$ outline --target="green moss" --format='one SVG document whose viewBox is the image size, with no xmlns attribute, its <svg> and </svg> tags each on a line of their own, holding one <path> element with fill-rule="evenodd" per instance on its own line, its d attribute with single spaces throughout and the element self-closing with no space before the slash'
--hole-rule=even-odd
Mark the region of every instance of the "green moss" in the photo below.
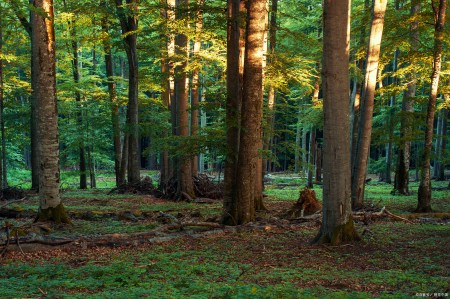
<svg viewBox="0 0 450 299">
<path fill-rule="evenodd" d="M 60 224 L 58 223 L 71 223 L 71 222 L 62 203 L 61 203 L 55 207 L 51 207 L 46 209 L 39 209 L 38 215 L 37 217 L 37 221 L 43 221 L 41 222 L 50 221 Z"/>
</svg>

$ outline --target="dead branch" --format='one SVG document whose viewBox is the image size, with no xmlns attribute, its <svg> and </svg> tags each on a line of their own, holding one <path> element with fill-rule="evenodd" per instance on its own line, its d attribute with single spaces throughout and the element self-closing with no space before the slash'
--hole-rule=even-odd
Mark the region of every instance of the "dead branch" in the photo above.
<svg viewBox="0 0 450 299">
<path fill-rule="evenodd" d="M 17 200 L 13 200 L 9 201 L 4 204 L 0 206 L 0 210 L 1 209 L 5 207 L 10 204 L 18 202 L 21 202 L 25 200 L 26 199 L 25 197 Z"/>
</svg>

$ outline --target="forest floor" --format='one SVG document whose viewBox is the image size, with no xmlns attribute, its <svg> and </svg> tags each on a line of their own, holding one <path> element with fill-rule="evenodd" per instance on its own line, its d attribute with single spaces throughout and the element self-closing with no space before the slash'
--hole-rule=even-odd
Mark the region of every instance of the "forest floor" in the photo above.
<svg viewBox="0 0 450 299">
<path fill-rule="evenodd" d="M 107 190 L 66 190 L 62 195 L 73 224 L 55 227 L 30 225 L 38 203 L 35 195 L 7 207 L 19 211 L 16 219 L 0 218 L 0 239 L 5 240 L 5 227 L 9 226 L 11 242 L 0 261 L 0 298 L 371 298 L 449 297 L 450 289 L 450 190 L 444 190 L 445 183 L 432 182 L 434 187 L 432 206 L 436 213 L 424 215 L 412 215 L 416 202 L 417 184 L 412 184 L 413 196 L 395 196 L 390 194 L 391 185 L 371 182 L 367 187 L 366 203 L 370 211 L 379 211 L 383 207 L 408 221 L 397 221 L 391 217 L 382 217 L 356 222 L 356 227 L 362 238 L 361 242 L 338 246 L 310 245 L 320 226 L 320 219 L 285 219 L 281 216 L 296 202 L 302 182 L 297 178 L 278 177 L 267 186 L 265 203 L 269 211 L 260 212 L 255 223 L 237 227 L 222 227 L 217 223 L 222 207 L 221 201 L 207 201 L 202 203 L 172 202 L 145 195 L 109 195 Z M 316 186 L 314 190 L 321 199 L 321 186 Z M 21 245 L 14 243 L 16 232 Z M 1 253 L 6 246 L 0 246 Z"/>
</svg>

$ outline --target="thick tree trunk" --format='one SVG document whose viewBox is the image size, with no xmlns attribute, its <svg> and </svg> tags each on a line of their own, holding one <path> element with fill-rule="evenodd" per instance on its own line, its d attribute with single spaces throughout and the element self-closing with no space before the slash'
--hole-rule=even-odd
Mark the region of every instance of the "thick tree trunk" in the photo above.
<svg viewBox="0 0 450 299">
<path fill-rule="evenodd" d="M 45 12 L 45 14 L 38 13 L 34 13 L 32 27 L 32 41 L 39 55 L 35 62 L 34 70 L 38 72 L 37 78 L 36 95 L 38 111 L 38 127 L 40 162 L 40 180 L 39 191 L 40 205 L 37 220 L 44 221 L 50 220 L 51 221 L 68 223 L 69 221 L 60 197 L 60 176 L 59 153 L 58 128 L 58 119 L 56 93 L 55 38 L 53 21 L 54 17 L 52 0 L 34 0 L 34 9 Z"/>
<path fill-rule="evenodd" d="M 320 231 L 314 241 L 318 243 L 330 243 L 334 245 L 359 239 L 353 224 L 351 205 L 351 187 L 350 174 L 351 170 L 350 159 L 350 135 L 349 112 L 349 70 L 349 16 L 350 10 L 349 1 L 342 1 L 324 0 L 324 38 L 323 61 L 323 83 L 322 87 L 324 98 L 324 133 L 323 166 L 324 170 L 323 187 L 323 216 Z"/>
<path fill-rule="evenodd" d="M 186 71 L 188 56 L 188 37 L 184 34 L 178 34 L 175 39 L 175 53 L 180 60 L 178 65 L 175 68 L 175 91 L 177 110 L 177 135 L 183 137 L 189 137 L 189 132 L 188 93 L 189 91 L 187 87 L 187 69 Z M 191 162 L 190 154 L 185 154 L 179 157 L 178 162 L 178 170 L 177 174 L 178 178 L 178 184 L 177 197 L 180 198 L 188 196 L 193 199 L 195 195 L 193 184 Z M 187 12 L 189 1 L 187 0 L 176 0 L 176 19 L 181 22 L 187 25 Z"/>
<path fill-rule="evenodd" d="M 121 159 L 119 177 L 119 186 L 125 184 L 126 180 L 126 176 L 128 167 L 128 163 L 129 139 L 129 135 L 126 131 L 123 138 L 122 151 Z"/>
<path fill-rule="evenodd" d="M 404 195 L 409 195 L 409 174 L 411 155 L 411 142 L 412 114 L 414 111 L 414 102 L 413 100 L 416 94 L 416 75 L 413 67 L 413 70 L 409 76 L 408 81 L 410 82 L 407 87 L 407 90 L 402 100 L 402 114 L 400 128 L 400 136 L 401 140 L 398 152 L 396 174 L 394 188 L 397 193 Z M 420 10 L 420 0 L 413 0 L 411 3 L 411 17 L 414 21 L 410 25 L 410 39 L 411 52 L 414 53 L 419 49 L 419 36 L 417 16 Z"/>
<path fill-rule="evenodd" d="M 381 42 L 384 23 L 384 17 L 387 4 L 387 0 L 374 1 L 372 16 L 372 23 L 370 32 L 369 43 L 366 61 L 366 66 L 360 124 L 358 134 L 358 140 L 352 175 L 352 204 L 353 208 L 361 208 L 363 204 L 365 185 L 365 181 L 367 172 L 371 139 L 372 123 L 374 104 L 375 89 L 377 77 Z"/>
<path fill-rule="evenodd" d="M 138 68 L 137 45 L 137 35 L 138 23 L 136 14 L 138 8 L 137 0 L 126 0 L 129 6 L 127 10 L 124 9 L 122 0 L 116 0 L 116 6 L 122 30 L 124 36 L 125 48 L 128 60 L 129 74 L 128 102 L 127 117 L 128 147 L 128 165 L 127 178 L 130 183 L 138 182 L 140 179 L 140 161 L 139 138 L 138 105 Z"/>
<path fill-rule="evenodd" d="M 261 143 L 262 104 L 263 100 L 262 86 L 263 72 L 262 66 L 263 60 L 263 46 L 265 26 L 266 4 L 266 0 L 257 0 L 253 1 L 249 1 L 247 7 L 248 11 L 246 29 L 246 43 L 244 63 L 244 70 L 241 121 L 240 148 L 239 146 L 236 182 L 236 200 L 238 208 L 238 216 L 236 220 L 236 224 L 241 224 L 253 221 L 255 217 L 255 182 L 260 179 L 260 173 L 257 173 L 258 150 Z"/>
<path fill-rule="evenodd" d="M 108 90 L 111 110 L 111 119 L 113 135 L 114 157 L 114 166 L 116 182 L 116 186 L 119 186 L 125 182 L 120 180 L 120 172 L 121 150 L 121 138 L 120 133 L 119 112 L 118 101 L 117 97 L 116 84 L 114 77 L 112 58 L 111 48 L 110 41 L 105 38 L 103 44 L 105 55 L 105 68 L 107 79 Z M 109 27 L 106 15 L 102 20 L 102 29 L 104 34 L 109 38 Z"/>
<path fill-rule="evenodd" d="M 433 56 L 433 68 L 431 78 L 431 85 L 428 104 L 426 123 L 424 148 L 420 172 L 420 183 L 418 193 L 418 205 L 415 212 L 431 212 L 431 185 L 430 162 L 432 147 L 433 130 L 434 116 L 436 108 L 436 102 L 439 84 L 440 74 L 442 59 L 442 53 L 444 34 L 444 30 L 446 7 L 446 0 L 440 0 L 437 8 L 436 5 L 436 1 L 432 1 L 433 8 L 435 15 L 434 53 Z"/>
<path fill-rule="evenodd" d="M 224 211 L 221 222 L 230 225 L 236 225 L 238 216 L 238 208 L 236 200 L 236 175 L 239 145 L 239 130 L 241 102 L 242 98 L 240 76 L 240 11 L 240 0 L 228 0 L 227 49 L 227 92 L 226 115 L 226 132 L 227 148 L 224 173 Z"/>
</svg>

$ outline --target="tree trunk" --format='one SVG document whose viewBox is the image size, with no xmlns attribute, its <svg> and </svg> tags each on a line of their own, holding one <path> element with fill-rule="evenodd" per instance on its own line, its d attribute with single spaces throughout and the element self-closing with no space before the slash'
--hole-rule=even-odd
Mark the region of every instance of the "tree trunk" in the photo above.
<svg viewBox="0 0 450 299">
<path fill-rule="evenodd" d="M 123 144 L 122 151 L 120 168 L 119 179 L 120 184 L 118 185 L 122 185 L 125 184 L 126 180 L 126 176 L 128 167 L 128 163 L 129 139 L 129 134 L 126 132 L 124 135 L 123 140 Z"/>
<path fill-rule="evenodd" d="M 116 0 L 116 6 L 122 30 L 124 36 L 125 48 L 128 60 L 129 74 L 128 102 L 127 117 L 128 147 L 128 167 L 127 178 L 129 183 L 139 182 L 140 178 L 140 161 L 139 138 L 138 105 L 138 68 L 137 45 L 137 38 L 138 22 L 137 20 L 138 0 L 127 0 L 128 10 L 124 9 L 122 0 Z"/>
<path fill-rule="evenodd" d="M 60 178 L 59 155 L 58 122 L 56 91 L 55 40 L 53 20 L 53 0 L 35 0 L 34 4 L 32 28 L 32 41 L 38 54 L 40 53 L 35 61 L 34 70 L 38 72 L 37 77 L 36 95 L 38 111 L 38 133 L 40 160 L 40 180 L 39 191 L 40 205 L 37 220 L 42 221 L 53 221 L 58 223 L 62 222 L 66 223 L 70 222 L 66 213 L 60 197 Z M 35 11 L 42 11 L 46 14 L 35 13 Z"/>
<path fill-rule="evenodd" d="M 255 219 L 255 190 L 254 186 L 261 174 L 257 172 L 258 148 L 262 144 L 261 137 L 262 105 L 263 99 L 262 87 L 263 71 L 263 46 L 265 26 L 266 6 L 266 0 L 257 0 L 253 1 L 249 1 L 247 8 L 248 12 L 247 16 L 244 67 L 242 106 L 241 119 L 240 148 L 239 146 L 236 182 L 236 201 L 238 209 L 236 224 L 241 224 L 250 222 Z"/>
<path fill-rule="evenodd" d="M 226 132 L 227 148 L 224 173 L 224 213 L 221 220 L 222 224 L 236 225 L 238 217 L 238 208 L 236 200 L 236 181 L 239 144 L 239 130 L 241 103 L 242 99 L 240 75 L 240 0 L 228 0 L 227 33 L 227 91 L 226 114 Z"/>
<path fill-rule="evenodd" d="M 397 193 L 404 195 L 409 195 L 409 174 L 411 155 L 411 142 L 412 120 L 412 114 L 414 111 L 414 99 L 416 92 L 416 75 L 413 67 L 413 70 L 408 77 L 409 84 L 402 101 L 402 114 L 400 128 L 400 136 L 401 140 L 398 152 L 396 174 L 394 188 Z M 419 36 L 417 16 L 420 10 L 420 0 L 411 0 L 411 17 L 414 21 L 410 25 L 410 39 L 411 52 L 416 53 L 419 47 Z"/>
<path fill-rule="evenodd" d="M 444 30 L 446 6 L 446 0 L 440 0 L 438 8 L 434 0 L 433 0 L 432 4 L 435 17 L 434 51 L 433 58 L 433 68 L 431 78 L 431 85 L 428 103 L 426 123 L 424 148 L 420 172 L 420 183 L 418 193 L 418 205 L 415 212 L 431 212 L 431 187 L 430 162 L 432 146 L 434 116 L 436 108 L 436 102 L 439 84 L 442 57 L 442 53 L 444 34 Z"/>
<path fill-rule="evenodd" d="M 116 87 L 116 83 L 114 79 L 113 65 L 112 60 L 111 46 L 109 40 L 105 38 L 103 44 L 105 55 L 105 69 L 106 73 L 109 96 L 111 111 L 111 119 L 113 135 L 114 157 L 114 166 L 116 182 L 116 186 L 121 186 L 124 182 L 120 178 L 121 145 L 120 127 L 119 118 L 119 111 Z M 106 14 L 102 19 L 102 29 L 104 34 L 109 38 L 109 26 Z"/>
<path fill-rule="evenodd" d="M 316 141 L 316 130 L 313 126 L 311 129 L 309 144 L 309 153 L 308 158 L 309 156 L 307 183 L 307 187 L 309 188 L 313 188 L 313 177 L 315 161 Z"/>
<path fill-rule="evenodd" d="M 199 93 L 200 87 L 199 81 L 200 69 L 199 67 L 195 67 L 192 74 L 191 107 L 191 135 L 195 137 L 198 133 L 199 121 Z M 195 26 L 195 40 L 193 50 L 193 54 L 195 60 L 201 49 L 201 37 L 203 22 L 203 7 L 205 0 L 197 0 L 197 6 Z M 198 154 L 195 154 L 192 159 L 192 176 L 198 176 Z"/>
<path fill-rule="evenodd" d="M 324 0 L 324 37 L 323 60 L 323 83 L 322 87 L 324 98 L 324 138 L 323 161 L 324 174 L 323 183 L 323 216 L 320 231 L 314 241 L 318 243 L 330 243 L 334 245 L 359 239 L 353 224 L 351 205 L 351 186 L 350 175 L 351 171 L 350 160 L 350 147 L 349 100 L 349 64 L 349 16 L 350 10 L 349 1 L 342 1 Z"/>
<path fill-rule="evenodd" d="M 387 0 L 374 1 L 372 16 L 372 23 L 370 32 L 369 43 L 366 61 L 366 67 L 363 94 L 363 100 L 361 110 L 361 117 L 358 132 L 358 140 L 352 175 L 352 204 L 353 208 L 361 208 L 363 204 L 366 177 L 368 165 L 372 126 L 372 121 L 374 105 L 375 88 L 376 84 L 381 41 L 384 23 L 384 17 L 387 4 Z"/>
<path fill-rule="evenodd" d="M 3 124 L 3 119 L 4 95 L 3 74 L 3 26 L 1 17 L 0 19 L 0 123 Z M 0 158 L 0 189 L 6 188 L 5 187 L 3 183 L 3 174 L 5 170 L 3 166 L 3 162 L 5 159 L 5 152 L 3 146 L 2 147 Z M 1 139 L 2 141 L 2 145 L 3 145 L 4 136 L 2 134 Z M 4 14 L 3 13 L 3 12 L 0 5 L 0 13 Z M 3 125 L 2 128 L 3 130 Z"/>
<path fill-rule="evenodd" d="M 175 41 L 175 51 L 180 60 L 178 65 L 175 68 L 175 92 L 177 108 L 177 135 L 185 138 L 189 136 L 188 90 L 187 85 L 187 75 L 188 45 L 188 39 L 186 35 L 181 33 L 176 36 Z M 185 154 L 180 156 L 178 162 L 178 169 L 177 173 L 178 177 L 178 184 L 177 197 L 181 198 L 187 194 L 190 198 L 194 198 L 195 194 L 193 184 L 191 162 L 190 154 Z M 186 25 L 187 25 L 187 12 L 189 1 L 187 0 L 176 0 L 176 19 Z"/>
<path fill-rule="evenodd" d="M 88 146 L 88 163 L 89 167 L 90 183 L 90 188 L 95 188 L 97 187 L 96 183 L 95 164 L 95 160 L 92 154 L 94 147 L 92 146 Z"/>
<path fill-rule="evenodd" d="M 441 128 L 442 136 L 441 147 L 438 154 L 440 159 L 440 165 L 439 172 L 437 176 L 437 180 L 442 181 L 446 180 L 445 175 L 445 165 L 446 167 L 445 160 L 446 154 L 447 138 L 447 134 L 448 112 L 448 108 L 444 108 L 442 111 L 442 130 Z M 446 102 L 449 103 L 450 99 L 448 94 L 447 93 L 444 97 Z"/>
<path fill-rule="evenodd" d="M 77 105 L 77 128 L 79 136 L 78 135 L 79 158 L 79 172 L 80 170 L 79 187 L 81 189 L 87 189 L 87 184 L 85 150 L 84 140 L 83 119 L 82 111 L 81 96 L 79 88 L 80 78 L 79 64 L 78 51 L 78 43 L 76 39 L 76 24 L 74 16 L 68 23 L 71 36 L 72 56 L 72 72 L 74 81 L 75 89 L 75 98 Z M 66 3 L 67 2 L 63 1 L 65 9 L 67 7 Z"/>
<path fill-rule="evenodd" d="M 441 149 L 441 144 L 442 138 L 441 140 L 442 134 L 442 110 L 441 110 L 437 112 L 436 131 L 436 138 L 434 150 L 434 154 L 433 173 L 432 178 L 436 179 L 438 175 L 440 167 L 440 160 L 439 153 Z"/>
</svg>

